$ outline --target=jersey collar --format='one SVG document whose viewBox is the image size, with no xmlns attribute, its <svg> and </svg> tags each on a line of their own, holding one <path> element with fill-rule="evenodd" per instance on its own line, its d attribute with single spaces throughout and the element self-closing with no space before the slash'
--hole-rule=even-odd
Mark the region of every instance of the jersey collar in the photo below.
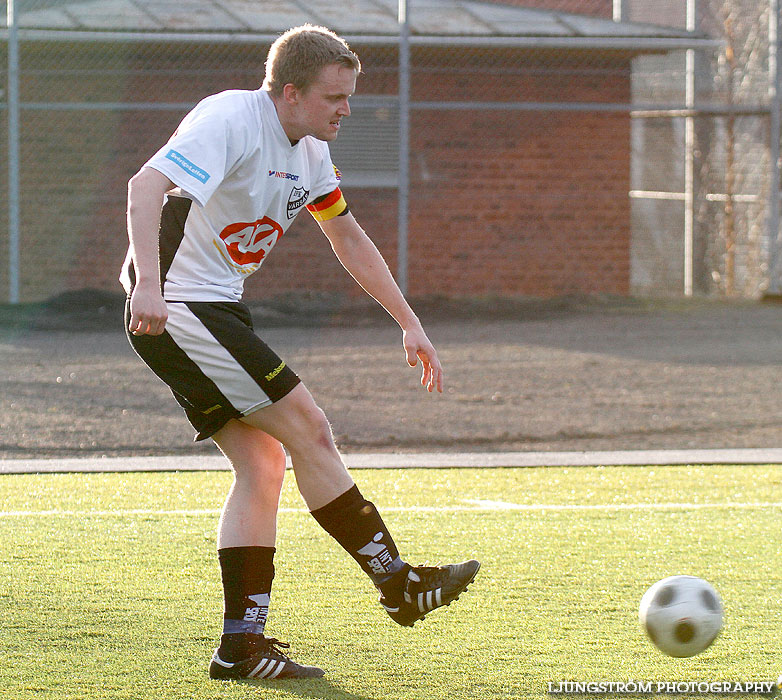
<svg viewBox="0 0 782 700">
<path fill-rule="evenodd" d="M 301 142 L 301 139 L 293 145 L 284 130 L 277 114 L 276 109 L 268 91 L 262 88 L 260 88 L 262 109 L 268 114 L 268 122 L 270 123 L 274 137 L 278 142 L 281 147 L 291 149 L 296 149 Z"/>
</svg>

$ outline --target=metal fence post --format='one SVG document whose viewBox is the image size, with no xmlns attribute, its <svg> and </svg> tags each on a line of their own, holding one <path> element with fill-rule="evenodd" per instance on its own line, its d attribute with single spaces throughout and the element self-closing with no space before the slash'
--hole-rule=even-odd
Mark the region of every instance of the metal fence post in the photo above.
<svg viewBox="0 0 782 700">
<path fill-rule="evenodd" d="M 408 9 L 408 0 L 399 0 L 398 9 L 399 35 L 398 75 L 399 107 L 399 155 L 398 178 L 398 244 L 397 267 L 397 282 L 403 294 L 407 294 L 409 285 L 408 280 L 408 238 L 409 216 L 409 151 L 410 111 L 410 44 L 409 39 L 410 31 Z"/>
<path fill-rule="evenodd" d="M 768 92 L 770 101 L 769 137 L 770 171 L 769 195 L 768 240 L 769 250 L 768 293 L 775 295 L 782 294 L 782 271 L 778 270 L 780 255 L 780 196 L 780 87 L 779 52 L 780 6 L 779 0 L 769 0 L 769 81 Z"/>
<path fill-rule="evenodd" d="M 690 115 L 685 118 L 685 149 L 684 182 L 684 296 L 693 296 L 694 260 L 694 199 L 695 193 L 694 178 L 694 156 L 695 140 L 694 117 Z M 694 49 L 687 49 L 685 59 L 685 105 L 687 110 L 692 111 L 695 106 L 695 53 Z M 696 26 L 697 0 L 687 0 L 686 15 L 686 30 L 694 31 Z"/>
<path fill-rule="evenodd" d="M 8 49 L 8 94 L 7 98 L 8 122 L 8 199 L 9 253 L 8 269 L 9 277 L 9 300 L 13 305 L 20 302 L 20 283 L 19 276 L 20 258 L 19 254 L 20 212 L 19 200 L 20 196 L 19 177 L 19 50 L 18 27 L 15 0 L 7 0 Z"/>
<path fill-rule="evenodd" d="M 613 0 L 612 13 L 612 19 L 616 22 L 624 22 L 629 20 L 627 5 L 629 0 Z"/>
</svg>

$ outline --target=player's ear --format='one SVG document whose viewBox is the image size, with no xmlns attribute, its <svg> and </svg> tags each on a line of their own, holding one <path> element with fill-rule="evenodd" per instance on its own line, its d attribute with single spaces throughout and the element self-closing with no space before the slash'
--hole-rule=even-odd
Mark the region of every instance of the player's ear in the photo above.
<svg viewBox="0 0 782 700">
<path fill-rule="evenodd" d="M 300 95 L 300 90 L 296 86 L 290 83 L 284 85 L 283 90 L 283 97 L 286 102 L 290 104 L 294 104 L 298 102 L 298 99 Z"/>
</svg>

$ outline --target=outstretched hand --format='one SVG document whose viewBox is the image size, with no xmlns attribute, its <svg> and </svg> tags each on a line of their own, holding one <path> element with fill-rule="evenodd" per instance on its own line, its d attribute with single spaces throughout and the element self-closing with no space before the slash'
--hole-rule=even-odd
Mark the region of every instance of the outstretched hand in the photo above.
<svg viewBox="0 0 782 700">
<path fill-rule="evenodd" d="M 404 331 L 403 336 L 403 342 L 409 366 L 415 367 L 420 359 L 422 366 L 421 384 L 431 393 L 436 389 L 439 393 L 443 393 L 443 370 L 434 347 L 421 327 Z"/>
</svg>

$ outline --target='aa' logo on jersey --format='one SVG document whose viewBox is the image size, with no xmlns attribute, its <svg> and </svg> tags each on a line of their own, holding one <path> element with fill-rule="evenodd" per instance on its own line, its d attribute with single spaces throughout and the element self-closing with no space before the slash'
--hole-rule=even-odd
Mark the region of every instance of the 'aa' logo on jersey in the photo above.
<svg viewBox="0 0 782 700">
<path fill-rule="evenodd" d="M 220 235 L 232 260 L 239 265 L 256 264 L 261 262 L 265 256 L 269 253 L 283 233 L 281 226 L 271 218 L 265 217 L 252 223 L 240 222 L 232 224 L 224 228 Z"/>
<path fill-rule="evenodd" d="M 287 205 L 287 215 L 289 219 L 292 219 L 297 213 L 300 208 L 305 205 L 309 192 L 302 187 L 294 187 L 290 193 Z"/>
</svg>

